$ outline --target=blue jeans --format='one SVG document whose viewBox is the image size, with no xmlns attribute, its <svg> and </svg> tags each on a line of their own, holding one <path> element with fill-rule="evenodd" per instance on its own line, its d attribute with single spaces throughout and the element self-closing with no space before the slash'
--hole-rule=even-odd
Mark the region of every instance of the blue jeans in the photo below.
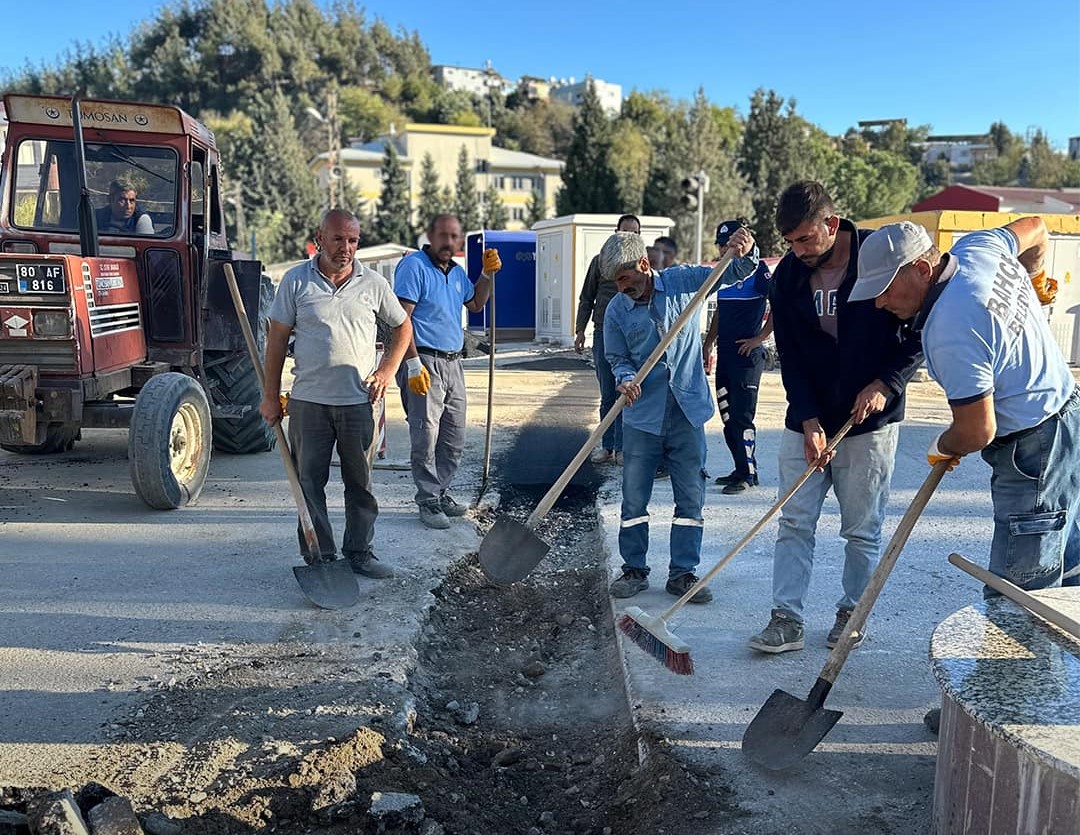
<svg viewBox="0 0 1080 835">
<path fill-rule="evenodd" d="M 787 612 L 801 623 L 812 570 L 816 527 L 828 489 L 833 489 L 840 507 L 841 519 L 840 535 L 845 541 L 845 560 L 842 578 L 843 594 L 837 604 L 837 608 L 853 608 L 867 585 L 881 552 L 881 533 L 898 442 L 899 424 L 894 423 L 872 432 L 846 438 L 838 446 L 836 455 L 823 472 L 813 474 L 788 501 L 782 510 L 773 563 L 773 607 Z M 784 430 L 779 455 L 779 495 L 786 493 L 808 467 L 804 450 L 803 433 Z"/>
<path fill-rule="evenodd" d="M 705 493 L 704 468 L 706 449 L 704 428 L 689 423 L 669 392 L 662 435 L 655 435 L 625 425 L 623 436 L 623 470 L 621 520 L 619 547 L 624 569 L 649 570 L 646 561 L 649 537 L 648 503 L 651 497 L 657 467 L 663 462 L 669 470 L 675 505 L 670 535 L 669 579 L 693 572 L 699 563 L 703 528 L 702 510 Z"/>
<path fill-rule="evenodd" d="M 1080 585 L 1080 434 L 1080 389 L 1076 389 L 1061 411 L 1033 429 L 994 441 L 982 451 L 982 457 L 992 467 L 991 488 L 995 525 L 991 549 L 989 570 L 1024 589 L 1031 590 L 1063 585 Z M 985 597 L 996 596 L 996 592 L 986 587 Z"/>
<path fill-rule="evenodd" d="M 600 402 L 599 413 L 601 420 L 611 409 L 618 397 L 614 375 L 605 355 L 603 329 L 602 325 L 595 325 L 593 332 L 593 343 L 592 350 L 596 374 L 600 390 Z M 623 420 L 621 412 L 602 436 L 602 449 L 613 451 L 623 450 Z"/>
<path fill-rule="evenodd" d="M 326 502 L 325 487 L 328 482 L 333 448 L 337 445 L 344 487 L 345 525 L 342 552 L 346 557 L 370 552 L 379 505 L 370 490 L 370 475 L 366 455 L 374 437 L 374 420 L 371 403 L 335 406 L 290 399 L 288 435 L 302 489 L 319 543 L 321 556 L 328 558 L 337 553 Z M 302 529 L 298 524 L 298 537 L 302 556 L 306 550 L 306 541 Z"/>
</svg>

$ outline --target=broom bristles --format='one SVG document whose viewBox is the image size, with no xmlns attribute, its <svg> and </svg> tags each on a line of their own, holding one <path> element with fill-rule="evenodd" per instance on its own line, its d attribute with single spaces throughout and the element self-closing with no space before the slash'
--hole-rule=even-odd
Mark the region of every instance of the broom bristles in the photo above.
<svg viewBox="0 0 1080 835">
<path fill-rule="evenodd" d="M 666 623 L 662 618 L 652 616 L 637 607 L 628 607 L 618 619 L 617 626 L 631 641 L 674 673 L 682 675 L 691 675 L 694 671 L 689 645 L 669 630 Z"/>
</svg>

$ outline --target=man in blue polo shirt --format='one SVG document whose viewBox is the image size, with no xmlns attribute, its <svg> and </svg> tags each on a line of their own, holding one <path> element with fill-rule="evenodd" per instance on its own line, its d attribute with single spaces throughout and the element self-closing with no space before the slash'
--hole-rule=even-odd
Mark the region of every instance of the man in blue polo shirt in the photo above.
<svg viewBox="0 0 1080 835">
<path fill-rule="evenodd" d="M 617 293 L 608 306 L 604 321 L 605 350 L 620 392 L 625 394 L 621 523 L 618 546 L 623 560 L 622 574 L 610 587 L 615 598 L 629 598 L 648 588 L 649 503 L 659 464 L 667 465 L 675 503 L 670 538 L 670 555 L 666 592 L 681 597 L 697 580 L 694 571 L 699 563 L 703 526 L 705 443 L 704 425 L 713 414 L 713 400 L 701 361 L 701 339 L 698 327 L 687 326 L 674 338 L 662 358 L 639 385 L 632 381 L 644 363 L 710 275 L 709 267 L 681 265 L 657 273 L 651 268 L 644 242 L 638 234 L 618 232 L 607 239 L 599 256 L 604 277 L 614 282 Z M 735 257 L 720 280 L 725 284 L 747 278 L 759 262 L 752 235 L 742 227 L 726 243 Z M 702 588 L 689 601 L 704 604 L 713 598 L 708 588 Z"/>
<path fill-rule="evenodd" d="M 874 299 L 877 306 L 911 322 L 921 337 L 929 373 L 944 388 L 952 413 L 952 424 L 935 438 L 927 452 L 930 465 L 949 460 L 953 468 L 962 456 L 978 450 L 992 469 L 991 489 L 995 524 L 988 569 L 1027 590 L 1080 583 L 1080 391 L 1053 337 L 1033 286 L 1046 284 L 1044 262 L 1049 235 L 1040 217 L 1025 217 L 999 228 L 968 233 L 942 256 L 923 227 L 907 221 L 882 227 L 867 238 L 859 254 L 859 276 L 850 300 Z"/>
<path fill-rule="evenodd" d="M 411 338 L 411 324 L 384 278 L 354 261 L 360 233 L 359 220 L 347 210 L 333 209 L 326 213 L 315 236 L 319 254 L 289 271 L 282 278 L 271 309 L 265 359 L 265 386 L 259 412 L 271 426 L 284 417 L 278 393 L 290 334 L 296 333 L 294 379 L 289 401 L 289 441 L 306 501 L 322 553 L 306 556 L 307 561 L 336 560 L 336 549 L 326 504 L 325 487 L 328 482 L 333 448 L 337 446 L 345 492 L 345 527 L 342 550 L 355 572 L 375 579 L 392 576 L 392 569 L 377 561 L 371 550 L 378 505 L 371 491 L 367 456 L 375 431 L 372 405 L 384 396 Z M 376 316 L 393 327 L 390 345 L 380 364 L 376 366 Z M 301 550 L 305 549 L 304 533 L 298 529 Z"/>
<path fill-rule="evenodd" d="M 466 399 L 464 376 L 460 361 L 463 344 L 462 306 L 475 313 L 482 310 L 490 295 L 493 276 L 502 266 L 496 249 L 487 249 L 483 256 L 483 273 L 473 286 L 463 269 L 452 260 L 464 243 L 460 221 L 453 215 L 445 214 L 434 217 L 426 231 L 430 244 L 403 259 L 395 270 L 394 291 L 413 323 L 413 339 L 397 377 L 410 430 L 411 453 L 410 459 L 421 523 L 433 529 L 448 529 L 450 517 L 462 517 L 466 511 L 448 492 L 457 471 L 465 445 Z"/>
</svg>

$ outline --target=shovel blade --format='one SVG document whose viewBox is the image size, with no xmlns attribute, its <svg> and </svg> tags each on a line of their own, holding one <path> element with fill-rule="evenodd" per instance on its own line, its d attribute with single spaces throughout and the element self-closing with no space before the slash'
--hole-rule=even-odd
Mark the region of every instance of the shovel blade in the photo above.
<svg viewBox="0 0 1080 835">
<path fill-rule="evenodd" d="M 499 585 L 507 585 L 525 578 L 549 551 L 549 546 L 524 524 L 505 517 L 499 517 L 480 543 L 479 560 L 483 572 L 487 579 Z"/>
<path fill-rule="evenodd" d="M 293 567 L 293 572 L 305 596 L 317 607 L 331 610 L 345 608 L 355 605 L 359 599 L 359 587 L 349 562 L 346 558 L 333 561 Z"/>
<path fill-rule="evenodd" d="M 775 690 L 748 726 L 742 739 L 742 749 L 755 765 L 771 770 L 781 770 L 794 766 L 817 746 L 842 716 L 842 712 L 814 706 L 807 700 L 800 699 L 781 690 Z"/>
</svg>

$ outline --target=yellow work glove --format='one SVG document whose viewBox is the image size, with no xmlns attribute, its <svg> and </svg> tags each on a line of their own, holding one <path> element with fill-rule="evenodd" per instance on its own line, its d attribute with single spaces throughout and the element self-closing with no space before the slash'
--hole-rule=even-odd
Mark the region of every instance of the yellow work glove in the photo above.
<svg viewBox="0 0 1080 835">
<path fill-rule="evenodd" d="M 927 452 L 927 458 L 931 468 L 942 462 L 948 462 L 946 472 L 951 472 L 960 462 L 960 456 L 950 455 L 941 452 L 938 446 L 938 444 L 943 432 L 935 436 Z"/>
<path fill-rule="evenodd" d="M 287 416 L 288 412 L 287 411 L 289 396 L 288 394 L 279 394 L 279 400 L 281 408 L 282 416 Z"/>
<path fill-rule="evenodd" d="M 1058 285 L 1056 280 L 1047 276 L 1044 268 L 1030 277 L 1031 283 L 1041 304 L 1046 305 L 1052 304 L 1056 297 Z"/>
<path fill-rule="evenodd" d="M 431 384 L 429 372 L 423 365 L 419 357 L 414 357 L 406 360 L 408 383 L 409 389 L 415 394 L 421 396 L 426 396 Z"/>
<path fill-rule="evenodd" d="M 493 248 L 484 249 L 482 263 L 482 271 L 485 275 L 492 276 L 502 268 L 502 264 L 501 259 L 497 250 Z"/>
</svg>

